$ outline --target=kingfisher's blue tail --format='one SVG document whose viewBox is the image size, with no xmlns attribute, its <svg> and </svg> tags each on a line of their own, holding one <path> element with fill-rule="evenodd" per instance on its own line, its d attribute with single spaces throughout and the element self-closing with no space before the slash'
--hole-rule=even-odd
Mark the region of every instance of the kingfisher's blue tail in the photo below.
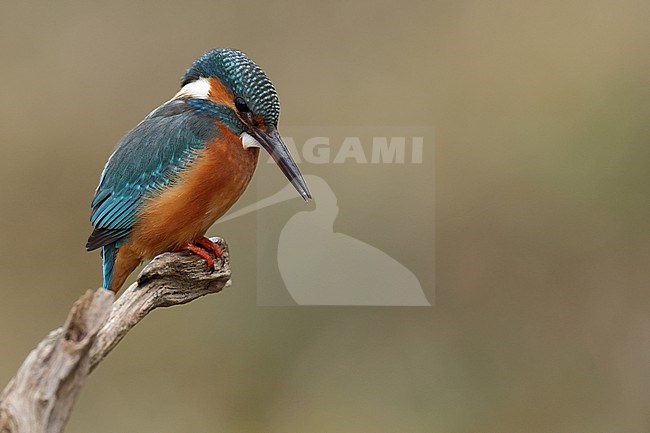
<svg viewBox="0 0 650 433">
<path fill-rule="evenodd" d="M 114 266 L 116 260 L 117 254 L 117 248 L 115 242 L 102 247 L 103 273 L 103 289 L 109 289 L 113 274 Z"/>
</svg>

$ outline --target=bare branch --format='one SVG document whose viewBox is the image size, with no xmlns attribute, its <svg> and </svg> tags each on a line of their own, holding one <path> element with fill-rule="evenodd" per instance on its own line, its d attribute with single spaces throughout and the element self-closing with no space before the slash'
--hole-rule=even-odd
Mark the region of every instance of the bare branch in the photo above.
<svg viewBox="0 0 650 433">
<path fill-rule="evenodd" d="M 208 269 L 201 258 L 187 253 L 165 253 L 155 258 L 142 270 L 137 282 L 130 286 L 116 301 L 112 292 L 104 289 L 89 290 L 74 304 L 63 327 L 54 330 L 29 354 L 16 374 L 0 395 L 0 433 L 58 433 L 63 431 L 80 390 L 85 382 L 86 378 L 135 325 L 154 309 L 187 303 L 207 294 L 220 292 L 223 288 L 231 285 L 228 246 L 222 238 L 213 238 L 223 253 L 222 258 L 217 261 L 213 270 Z"/>
</svg>

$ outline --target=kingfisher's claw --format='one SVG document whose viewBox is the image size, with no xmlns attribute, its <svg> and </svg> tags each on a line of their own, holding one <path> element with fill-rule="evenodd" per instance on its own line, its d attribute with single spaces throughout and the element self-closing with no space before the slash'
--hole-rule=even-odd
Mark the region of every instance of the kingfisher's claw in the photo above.
<svg viewBox="0 0 650 433">
<path fill-rule="evenodd" d="M 181 246 L 173 250 L 173 252 L 177 252 L 185 250 L 189 251 L 203 258 L 208 268 L 213 269 L 215 263 L 213 258 L 209 254 L 206 250 L 197 245 L 188 243 Z"/>
</svg>

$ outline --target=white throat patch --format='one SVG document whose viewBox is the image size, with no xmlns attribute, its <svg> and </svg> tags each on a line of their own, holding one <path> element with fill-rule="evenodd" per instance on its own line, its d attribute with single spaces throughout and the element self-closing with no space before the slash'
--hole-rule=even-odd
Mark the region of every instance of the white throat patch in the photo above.
<svg viewBox="0 0 650 433">
<path fill-rule="evenodd" d="M 259 142 L 252 136 L 246 132 L 243 132 L 240 136 L 244 149 L 253 148 L 260 148 L 261 146 Z"/>
<path fill-rule="evenodd" d="M 211 86 L 209 80 L 206 78 L 201 78 L 189 83 L 182 87 L 180 91 L 175 95 L 173 99 L 181 98 L 182 97 L 188 96 L 195 99 L 208 99 Z"/>
</svg>

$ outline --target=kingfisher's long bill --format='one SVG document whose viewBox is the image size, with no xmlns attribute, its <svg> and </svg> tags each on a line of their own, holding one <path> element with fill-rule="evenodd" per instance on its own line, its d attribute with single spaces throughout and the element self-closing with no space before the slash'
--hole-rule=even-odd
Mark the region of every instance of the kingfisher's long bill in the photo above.
<svg viewBox="0 0 650 433">
<path fill-rule="evenodd" d="M 275 127 L 269 127 L 266 131 L 259 129 L 251 131 L 255 138 L 268 153 L 270 154 L 287 178 L 296 189 L 304 200 L 306 201 L 312 198 L 305 182 L 298 168 L 281 138 L 280 134 Z"/>
<path fill-rule="evenodd" d="M 117 293 L 131 272 L 144 260 L 166 251 L 189 250 L 203 257 L 210 267 L 213 263 L 212 255 L 220 256 L 219 248 L 203 236 L 209 227 L 233 205 L 249 184 L 258 160 L 260 146 L 268 152 L 304 200 L 311 198 L 307 185 L 281 138 L 277 128 L 280 107 L 276 91 L 265 73 L 242 52 L 231 49 L 216 49 L 206 53 L 194 62 L 181 80 L 181 88 L 174 97 L 154 110 L 121 139 L 102 172 L 92 204 L 91 222 L 94 228 L 86 246 L 88 250 L 102 248 L 104 287 Z"/>
</svg>

